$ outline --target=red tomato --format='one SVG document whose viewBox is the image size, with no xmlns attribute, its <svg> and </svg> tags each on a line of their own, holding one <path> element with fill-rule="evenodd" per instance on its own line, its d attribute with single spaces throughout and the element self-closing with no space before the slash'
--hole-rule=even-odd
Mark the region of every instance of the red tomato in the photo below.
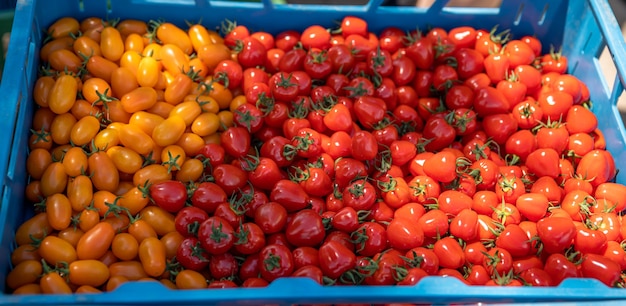
<svg viewBox="0 0 626 306">
<path fill-rule="evenodd" d="M 271 244 L 264 247 L 259 253 L 260 269 L 259 269 L 261 277 L 269 282 L 271 282 L 277 278 L 290 276 L 294 272 L 293 255 L 287 246 L 276 244 Z"/>
<path fill-rule="evenodd" d="M 462 267 L 465 263 L 465 256 L 462 248 L 457 240 L 451 237 L 445 237 L 436 241 L 434 244 L 433 250 L 438 257 L 440 266 L 444 268 L 455 269 Z"/>
<path fill-rule="evenodd" d="M 184 207 L 187 200 L 187 188 L 181 181 L 164 181 L 150 185 L 149 191 L 150 193 L 150 197 L 156 205 L 171 213 L 175 213 L 179 211 Z"/>
<path fill-rule="evenodd" d="M 576 229 L 572 220 L 558 217 L 552 217 L 550 218 L 543 218 L 537 222 L 537 233 L 543 244 L 543 250 L 549 254 L 562 252 L 571 245 L 576 235 Z"/>
</svg>

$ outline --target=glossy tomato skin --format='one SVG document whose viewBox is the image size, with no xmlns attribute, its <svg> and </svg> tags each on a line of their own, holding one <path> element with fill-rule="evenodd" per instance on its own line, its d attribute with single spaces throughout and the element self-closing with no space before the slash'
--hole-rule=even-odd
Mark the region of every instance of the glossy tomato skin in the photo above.
<svg viewBox="0 0 626 306">
<path fill-rule="evenodd" d="M 319 250 L 319 261 L 320 267 L 324 273 L 324 275 L 333 279 L 337 279 L 349 270 L 354 268 L 356 264 L 356 255 L 349 249 L 337 241 L 330 241 L 323 244 L 322 245 Z"/>
<path fill-rule="evenodd" d="M 364 256 L 372 256 L 383 251 L 387 246 L 387 234 L 385 228 L 378 223 L 370 222 L 365 222 L 355 231 L 351 235 L 357 246 L 357 254 Z"/>
<path fill-rule="evenodd" d="M 305 209 L 299 211 L 292 215 L 285 230 L 288 241 L 296 247 L 307 246 L 313 247 L 318 245 L 322 242 L 326 235 L 321 215 L 310 209 Z"/>
<path fill-rule="evenodd" d="M 200 243 L 197 238 L 192 237 L 188 237 L 182 241 L 181 245 L 178 247 L 176 257 L 184 268 L 199 271 L 208 266 L 209 262 L 208 260 L 209 258 L 208 253 L 201 247 Z"/>
<path fill-rule="evenodd" d="M 200 223 L 201 223 L 208 218 L 208 213 L 197 207 L 191 206 L 183 208 L 176 214 L 175 221 L 176 230 L 182 235 L 186 237 L 190 237 L 196 235 Z"/>
<path fill-rule="evenodd" d="M 154 184 L 150 186 L 150 195 L 153 201 L 160 207 L 171 213 L 175 213 L 181 210 L 184 206 L 187 200 L 187 190 L 185 185 L 179 181 L 165 181 Z"/>
<path fill-rule="evenodd" d="M 212 216 L 201 223 L 198 232 L 198 238 L 202 246 L 207 252 L 207 253 L 216 255 L 228 252 L 232 247 L 234 243 L 234 231 L 231 225 L 225 220 L 219 217 Z"/>
<path fill-rule="evenodd" d="M 289 276 L 294 271 L 293 254 L 285 245 L 271 244 L 264 247 L 259 253 L 260 269 L 259 269 L 261 277 L 270 282 L 276 279 L 276 278 Z"/>
</svg>

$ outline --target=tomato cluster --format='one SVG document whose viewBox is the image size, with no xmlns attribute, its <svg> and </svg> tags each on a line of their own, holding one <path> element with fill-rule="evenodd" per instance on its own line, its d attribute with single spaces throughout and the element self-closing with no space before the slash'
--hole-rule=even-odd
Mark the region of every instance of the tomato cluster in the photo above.
<svg viewBox="0 0 626 306">
<path fill-rule="evenodd" d="M 531 35 L 513 39 L 509 33 L 463 27 L 407 32 L 392 26 L 374 35 L 364 20 L 348 15 L 335 30 L 312 25 L 301 32 L 290 30 L 274 35 L 225 21 L 218 33 L 195 23 L 185 30 L 168 22 L 63 18 L 51 25 L 39 56 L 44 66 L 34 86 L 35 111 L 27 167 L 30 180 L 25 193 L 37 213 L 17 229 L 12 271 L 7 275 L 7 285 L 15 294 L 111 291 L 126 281 L 155 280 L 171 288 L 263 287 L 280 277 L 308 277 L 325 285 L 412 285 L 429 275 L 455 277 L 467 284 L 502 286 L 555 286 L 568 277 L 595 277 L 610 287 L 624 285 L 626 221 L 620 214 L 626 207 L 626 186 L 614 182 L 617 170 L 590 107 L 588 87 L 567 72 L 567 58 L 556 51 L 541 55 L 542 43 Z"/>
</svg>

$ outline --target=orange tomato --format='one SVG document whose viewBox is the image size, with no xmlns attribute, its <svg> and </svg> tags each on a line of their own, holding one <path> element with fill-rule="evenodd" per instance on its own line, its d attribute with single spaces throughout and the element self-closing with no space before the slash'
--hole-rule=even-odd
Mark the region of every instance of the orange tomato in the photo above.
<svg viewBox="0 0 626 306">
<path fill-rule="evenodd" d="M 100 217 L 104 217 L 110 209 L 109 205 L 116 204 L 117 196 L 113 193 L 109 191 L 103 190 L 97 190 L 93 196 L 93 207 L 98 213 Z"/>
<path fill-rule="evenodd" d="M 111 224 L 111 225 L 116 233 L 120 233 L 126 230 L 128 227 L 130 223 L 130 219 L 126 212 L 121 211 L 123 212 L 117 212 L 117 215 L 113 214 L 110 214 L 101 221 L 104 222 Z M 114 255 L 110 254 L 111 257 L 115 257 Z M 118 204 L 116 203 L 116 205 L 120 205 Z"/>
<path fill-rule="evenodd" d="M 57 115 L 48 108 L 39 108 L 35 110 L 33 117 L 32 128 L 35 131 L 50 131 L 51 125 L 53 121 L 56 116 Z"/>
<path fill-rule="evenodd" d="M 176 76 L 177 74 L 184 73 L 188 72 L 190 68 L 188 55 L 179 47 L 173 44 L 163 44 L 161 48 L 159 53 L 163 67 L 163 68 L 173 76 Z"/>
<path fill-rule="evenodd" d="M 146 184 L 146 182 L 153 183 L 161 182 L 166 180 L 170 180 L 172 178 L 172 174 L 168 171 L 167 167 L 160 164 L 152 164 L 144 167 L 137 171 L 133 176 L 133 184 L 138 186 Z"/>
<path fill-rule="evenodd" d="M 92 207 L 87 207 L 86 209 L 82 210 L 79 216 L 79 227 L 83 232 L 87 232 L 88 231 L 97 225 L 100 221 L 100 216 L 99 211 Z"/>
<path fill-rule="evenodd" d="M 61 162 L 52 162 L 46 169 L 42 175 L 40 180 L 42 184 L 41 188 L 43 196 L 47 197 L 54 194 L 64 192 L 67 185 L 68 177 Z"/>
<path fill-rule="evenodd" d="M 150 153 L 154 148 L 154 142 L 150 136 L 143 131 L 139 127 L 127 124 L 122 127 L 119 134 L 120 138 L 120 142 L 125 146 L 133 150 L 142 155 Z"/>
<path fill-rule="evenodd" d="M 137 76 L 139 65 L 143 57 L 140 52 L 129 50 L 130 51 L 125 51 L 120 60 L 120 67 L 128 68 L 132 73 L 135 76 Z"/>
<path fill-rule="evenodd" d="M 156 125 L 152 132 L 152 138 L 157 145 L 163 147 L 174 144 L 179 140 L 184 133 L 186 128 L 186 123 L 181 116 L 171 116 Z"/>
<path fill-rule="evenodd" d="M 102 28 L 92 28 L 88 29 L 82 33 L 82 36 L 88 37 L 97 42 L 100 43 L 101 39 L 101 34 Z"/>
<path fill-rule="evenodd" d="M 132 34 L 145 35 L 148 31 L 148 25 L 144 21 L 133 19 L 126 19 L 119 22 L 116 27 L 122 36 L 126 37 Z"/>
<path fill-rule="evenodd" d="M 209 89 L 207 94 L 211 97 L 215 99 L 222 110 L 229 108 L 233 98 L 233 94 L 230 90 L 220 83 L 212 83 Z"/>
<path fill-rule="evenodd" d="M 172 171 L 176 171 L 181 169 L 182 163 L 186 160 L 186 155 L 183 149 L 176 145 L 170 145 L 162 149 L 161 158 L 162 164 L 167 166 L 168 170 Z"/>
<path fill-rule="evenodd" d="M 115 60 L 111 60 L 103 56 L 94 55 L 90 57 L 87 61 L 86 65 L 87 71 L 94 76 L 102 79 L 109 83 L 111 82 L 111 76 L 113 72 L 119 67 Z"/>
<path fill-rule="evenodd" d="M 165 278 L 163 278 L 158 281 L 165 287 L 172 290 L 177 289 L 176 285 L 170 280 Z"/>
<path fill-rule="evenodd" d="M 108 281 L 105 287 L 105 291 L 109 292 L 114 290 L 123 284 L 129 281 L 129 279 L 123 276 L 111 276 Z"/>
<path fill-rule="evenodd" d="M 65 112 L 55 117 L 50 128 L 50 135 L 53 142 L 60 145 L 69 144 L 70 140 L 71 130 L 73 126 L 77 121 L 75 117 L 70 113 Z"/>
<path fill-rule="evenodd" d="M 76 289 L 74 293 L 79 294 L 93 294 L 102 293 L 102 291 L 92 286 L 84 285 L 85 286 L 80 286 L 77 288 Z"/>
<path fill-rule="evenodd" d="M 229 111 L 221 111 L 217 114 L 220 119 L 220 131 L 223 131 L 224 127 L 228 128 L 234 125 L 234 122 L 233 113 Z"/>
<path fill-rule="evenodd" d="M 26 167 L 27 172 L 31 177 L 32 179 L 39 180 L 47 168 L 52 162 L 52 158 L 50 153 L 47 149 L 39 148 L 34 148 L 30 153 L 27 158 Z"/>
<path fill-rule="evenodd" d="M 119 67 L 111 73 L 111 87 L 116 97 L 123 97 L 123 96 L 139 87 L 135 74 L 130 68 L 126 67 Z"/>
<path fill-rule="evenodd" d="M 62 75 L 57 78 L 53 86 L 50 91 L 48 98 L 48 105 L 52 111 L 56 114 L 60 114 L 67 113 L 71 109 L 73 105 L 76 100 L 76 96 L 78 92 L 78 85 L 77 81 L 73 76 L 69 75 Z"/>
<path fill-rule="evenodd" d="M 67 49 L 58 49 L 50 53 L 48 57 L 48 62 L 50 65 L 50 67 L 56 71 L 67 71 L 71 73 L 78 73 L 81 67 L 82 63 L 82 59 L 78 56 L 72 51 Z"/>
<path fill-rule="evenodd" d="M 164 117 L 144 111 L 140 111 L 133 113 L 130 119 L 129 124 L 140 128 L 142 131 L 148 135 L 152 135 L 155 128 L 159 125 L 165 120 Z"/>
<path fill-rule="evenodd" d="M 158 237 L 158 236 L 154 228 L 144 220 L 140 219 L 132 220 L 128 229 L 128 233 L 136 239 L 138 243 L 140 243 L 147 238 L 152 237 Z"/>
<path fill-rule="evenodd" d="M 102 30 L 101 35 L 100 46 L 103 56 L 109 60 L 114 62 L 119 60 L 124 52 L 124 42 L 119 31 L 113 27 L 107 26 Z"/>
<path fill-rule="evenodd" d="M 29 137 L 28 145 L 29 143 L 29 149 L 32 150 L 39 148 L 41 149 L 50 150 L 52 149 L 53 141 L 51 135 L 51 133 L 46 131 L 36 131 L 34 130 L 30 132 L 34 133 Z"/>
<path fill-rule="evenodd" d="M 165 22 L 158 25 L 156 32 L 156 37 L 164 44 L 172 44 L 177 46 L 180 50 L 186 54 L 191 54 L 193 51 L 193 46 L 191 40 L 185 31 L 181 29 L 172 23 Z"/>
<path fill-rule="evenodd" d="M 41 48 L 39 55 L 40 59 L 44 62 L 48 62 L 51 53 L 57 50 L 64 49 L 69 51 L 73 50 L 74 38 L 67 36 L 63 37 L 56 39 L 54 39 L 44 44 Z"/>
<path fill-rule="evenodd" d="M 119 145 L 119 131 L 109 127 L 101 130 L 94 138 L 94 145 L 96 150 L 105 150 L 111 147 Z"/>
<path fill-rule="evenodd" d="M 128 174 L 126 173 L 120 172 L 120 182 L 118 186 L 118 187 L 114 193 L 118 196 L 121 196 L 130 190 L 135 187 L 137 187 L 132 184 L 132 174 Z"/>
<path fill-rule="evenodd" d="M 70 144 L 63 144 L 65 145 L 60 145 L 55 147 L 51 150 L 51 154 L 53 161 L 59 161 L 63 159 L 63 157 L 67 151 L 68 149 L 72 147 Z"/>
<path fill-rule="evenodd" d="M 55 236 L 46 236 L 41 242 L 39 246 L 38 251 L 43 260 L 50 264 L 54 266 L 61 263 L 70 263 L 77 260 L 77 253 L 74 247 L 68 242 L 62 239 Z"/>
<path fill-rule="evenodd" d="M 84 150 L 80 147 L 70 147 L 65 153 L 63 157 L 62 164 L 64 168 L 66 174 L 72 177 L 76 177 L 81 175 L 87 173 L 88 169 L 88 157 Z"/>
<path fill-rule="evenodd" d="M 140 53 L 142 52 L 145 46 L 144 45 L 144 40 L 142 36 L 136 33 L 131 33 L 125 37 L 124 45 L 125 51 L 127 51 L 131 50 Z"/>
<path fill-rule="evenodd" d="M 163 118 L 168 118 L 169 114 L 174 107 L 174 105 L 168 103 L 163 101 L 159 101 L 151 108 L 146 111 L 149 113 L 154 114 L 159 116 Z"/>
<path fill-rule="evenodd" d="M 109 268 L 111 278 L 121 276 L 129 280 L 138 280 L 143 278 L 148 277 L 142 265 L 139 261 L 133 260 L 128 261 L 122 261 L 111 264 Z"/>
<path fill-rule="evenodd" d="M 115 256 L 111 250 L 107 250 L 104 255 L 97 259 L 99 261 L 106 265 L 107 267 L 114 263 L 118 262 L 119 261 L 117 257 Z"/>
<path fill-rule="evenodd" d="M 149 197 L 145 196 L 143 191 L 137 186 L 134 186 L 125 192 L 124 192 L 119 200 L 118 206 L 119 205 L 124 208 L 128 209 L 128 213 L 133 216 L 140 212 L 144 208 L 150 203 Z"/>
<path fill-rule="evenodd" d="M 190 26 L 187 32 L 193 47 L 196 52 L 203 46 L 209 44 L 214 44 L 208 30 L 203 25 L 199 24 L 195 24 Z"/>
<path fill-rule="evenodd" d="M 74 145 L 81 146 L 86 145 L 92 142 L 100 130 L 100 120 L 93 116 L 85 116 L 76 122 L 72 127 L 70 136 L 70 140 Z"/>
<path fill-rule="evenodd" d="M 42 293 L 47 294 L 71 294 L 72 290 L 63 277 L 58 272 L 54 271 L 55 272 L 49 272 L 43 275 L 40 280 L 40 285 Z"/>
<path fill-rule="evenodd" d="M 51 227 L 56 230 L 62 230 L 70 226 L 71 221 L 72 217 L 72 206 L 67 196 L 61 193 L 57 193 L 47 197 L 45 204 L 48 220 Z"/>
<path fill-rule="evenodd" d="M 206 112 L 196 117 L 192 123 L 191 128 L 192 132 L 202 137 L 210 135 L 217 132 L 220 127 L 220 119 L 218 115 L 214 113 Z"/>
<path fill-rule="evenodd" d="M 166 268 L 166 260 L 165 247 L 161 241 L 157 238 L 153 237 L 148 237 L 141 242 L 139 246 L 139 259 L 147 275 L 154 277 L 158 277 L 164 273 Z"/>
<path fill-rule="evenodd" d="M 243 105 L 243 104 L 247 103 L 247 101 L 244 95 L 236 95 L 231 101 L 230 106 L 229 104 L 229 109 L 231 112 L 235 112 L 239 106 Z"/>
<path fill-rule="evenodd" d="M 93 104 L 102 104 L 102 101 L 111 99 L 112 96 L 111 87 L 108 82 L 101 78 L 97 77 L 93 77 L 84 81 L 82 90 L 82 94 L 85 100 Z"/>
<path fill-rule="evenodd" d="M 170 232 L 164 235 L 160 238 L 161 241 L 165 247 L 166 253 L 166 258 L 172 258 L 176 255 L 177 251 L 185 237 L 182 236 L 179 232 L 175 231 L 174 232 Z"/>
<path fill-rule="evenodd" d="M 187 132 L 182 135 L 176 143 L 176 145 L 180 146 L 185 152 L 186 156 L 196 156 L 205 144 L 203 139 L 196 134 Z"/>
<path fill-rule="evenodd" d="M 98 190 L 108 191 L 112 192 L 116 190 L 119 183 L 119 172 L 107 154 L 101 150 L 90 155 L 88 159 L 89 167 L 89 174 L 91 177 L 94 187 Z"/>
<path fill-rule="evenodd" d="M 80 286 L 86 285 L 96 287 L 103 285 L 110 277 L 109 267 L 100 261 L 96 260 L 77 260 L 69 264 L 69 279 L 70 283 Z"/>
<path fill-rule="evenodd" d="M 119 171 L 130 174 L 134 173 L 142 167 L 143 161 L 141 155 L 134 151 L 128 148 L 120 146 L 113 146 L 106 151 L 113 163 Z"/>
<path fill-rule="evenodd" d="M 25 260 L 15 265 L 11 271 L 7 274 L 6 279 L 6 285 L 12 289 L 16 289 L 25 285 L 35 283 L 43 272 L 42 265 L 40 261 L 32 260 Z"/>
<path fill-rule="evenodd" d="M 48 27 L 47 32 L 52 38 L 56 38 L 74 35 L 78 35 L 80 28 L 80 24 L 76 18 L 70 17 L 63 17 L 58 19 L 52 24 Z"/>
<path fill-rule="evenodd" d="M 40 262 L 41 258 L 37 250 L 33 245 L 29 244 L 25 244 L 19 246 L 12 251 L 11 256 L 11 265 L 16 266 L 22 262 L 29 260 Z"/>
<path fill-rule="evenodd" d="M 100 46 L 98 42 L 87 36 L 80 36 L 73 42 L 73 48 L 74 52 L 80 56 L 85 57 L 96 55 L 100 56 L 101 54 Z"/>
<path fill-rule="evenodd" d="M 176 105 L 183 101 L 185 97 L 190 91 L 193 87 L 193 81 L 190 76 L 184 73 L 180 73 L 175 75 L 171 83 L 166 86 L 164 93 L 164 97 L 165 101 L 171 104 Z"/>
<path fill-rule="evenodd" d="M 73 178 L 69 179 L 67 187 L 67 196 L 70 202 L 71 206 L 74 211 L 81 211 L 85 209 L 89 205 L 93 198 L 93 185 L 91 180 L 88 176 L 84 175 L 80 175 Z"/>
<path fill-rule="evenodd" d="M 168 117 L 179 116 L 184 120 L 186 126 L 191 125 L 195 118 L 199 116 L 202 112 L 202 110 L 199 103 L 194 101 L 186 101 L 176 105 L 170 112 Z"/>
<path fill-rule="evenodd" d="M 189 59 L 189 62 L 190 70 L 194 72 L 200 78 L 206 78 L 208 74 L 208 68 L 204 63 L 203 61 L 196 57 Z"/>
<path fill-rule="evenodd" d="M 33 90 L 33 99 L 38 106 L 43 107 L 48 107 L 48 100 L 49 94 L 55 83 L 55 79 L 50 76 L 41 76 L 36 80 Z"/>
<path fill-rule="evenodd" d="M 208 136 L 203 137 L 203 141 L 204 140 L 206 144 L 218 144 L 218 146 L 221 142 L 220 135 L 219 133 L 215 133 Z"/>
<path fill-rule="evenodd" d="M 114 238 L 112 244 L 111 249 L 114 255 L 121 260 L 127 261 L 135 259 L 137 257 L 139 244 L 133 235 L 126 233 L 118 233 Z"/>
<path fill-rule="evenodd" d="M 183 270 L 176 275 L 176 285 L 178 289 L 203 289 L 207 288 L 207 280 L 204 275 L 199 272 L 192 270 Z"/>
<path fill-rule="evenodd" d="M 72 227 L 69 227 L 65 229 L 60 231 L 57 236 L 58 237 L 63 240 L 69 243 L 74 248 L 75 248 L 78 242 L 84 233 L 81 229 Z"/>
<path fill-rule="evenodd" d="M 108 222 L 101 222 L 89 230 L 82 236 L 77 245 L 76 250 L 79 259 L 97 259 L 104 255 L 111 245 L 115 234 L 114 228 Z"/>
<path fill-rule="evenodd" d="M 69 112 L 78 120 L 86 116 L 95 115 L 100 116 L 98 115 L 102 114 L 100 107 L 93 104 L 83 99 L 77 99 Z"/>
<path fill-rule="evenodd" d="M 156 232 L 160 237 L 170 232 L 176 231 L 174 224 L 174 215 L 157 206 L 148 206 L 140 212 L 141 218 L 151 226 Z"/>
<path fill-rule="evenodd" d="M 42 293 L 40 285 L 37 283 L 33 283 L 31 284 L 27 284 L 20 287 L 14 290 L 13 293 L 15 295 L 35 295 L 40 294 Z"/>
<path fill-rule="evenodd" d="M 176 180 L 183 182 L 194 182 L 201 178 L 204 172 L 205 165 L 199 159 L 193 158 L 187 158 L 182 164 L 180 168 L 175 175 Z"/>
<path fill-rule="evenodd" d="M 136 78 L 139 85 L 145 87 L 155 87 L 155 86 L 159 80 L 160 71 L 160 67 L 157 62 L 155 58 L 151 56 L 146 56 L 141 59 L 137 68 Z"/>
<path fill-rule="evenodd" d="M 41 182 L 38 180 L 31 180 L 27 185 L 25 189 L 25 195 L 27 200 L 31 203 L 35 203 L 41 201 L 42 198 L 43 200 L 43 196 L 41 193 Z"/>
<path fill-rule="evenodd" d="M 103 20 L 99 17 L 88 17 L 81 20 L 80 21 L 80 32 L 84 32 L 91 29 L 97 29 L 101 30 L 107 22 Z"/>
<path fill-rule="evenodd" d="M 46 235 L 52 232 L 52 228 L 48 222 L 47 213 L 43 212 L 35 215 L 20 225 L 17 230 L 15 236 L 15 240 L 18 246 L 29 244 L 32 242 L 32 238 L 38 239 L 42 239 Z"/>
<path fill-rule="evenodd" d="M 231 50 L 225 44 L 221 43 L 216 43 L 212 44 L 207 44 L 200 47 L 197 51 L 197 55 L 200 60 L 206 65 L 209 74 L 212 74 L 214 70 L 220 62 L 227 59 L 231 59 Z"/>
<path fill-rule="evenodd" d="M 157 94 L 154 88 L 150 87 L 145 87 L 141 86 L 129 92 L 123 96 L 120 100 L 125 111 L 129 113 L 134 113 L 140 111 L 146 110 L 152 107 L 157 101 Z"/>
<path fill-rule="evenodd" d="M 130 113 L 126 112 L 122 106 L 121 102 L 119 100 L 115 100 L 108 103 L 108 110 L 106 111 L 107 119 L 114 123 L 118 122 L 119 123 L 128 123 L 130 119 L 131 115 Z"/>
</svg>

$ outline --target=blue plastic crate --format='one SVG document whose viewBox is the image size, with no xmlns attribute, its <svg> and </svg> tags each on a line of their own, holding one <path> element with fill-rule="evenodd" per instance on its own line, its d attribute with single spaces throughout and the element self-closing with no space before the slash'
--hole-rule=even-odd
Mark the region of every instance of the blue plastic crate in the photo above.
<svg viewBox="0 0 626 306">
<path fill-rule="evenodd" d="M 409 29 L 439 26 L 446 28 L 467 24 L 479 28 L 490 28 L 498 23 L 502 29 L 510 28 L 515 36 L 533 34 L 542 40 L 547 51 L 550 45 L 561 46 L 569 59 L 570 72 L 586 83 L 590 89 L 596 115 L 601 119 L 599 125 L 606 137 L 608 147 L 620 169 L 626 169 L 625 131 L 616 106 L 617 100 L 624 90 L 626 71 L 626 48 L 618 25 L 607 2 L 603 0 L 567 0 L 541 1 L 505 0 L 501 8 L 448 8 L 445 1 L 438 1 L 428 9 L 380 6 L 383 0 L 373 0 L 366 6 L 275 5 L 269 0 L 256 3 L 197 0 L 116 0 L 107 5 L 107 1 L 79 0 L 50 1 L 18 0 L 16 7 L 12 36 L 0 91 L 0 184 L 2 191 L 0 206 L 0 286 L 5 287 L 5 277 L 10 269 L 10 253 L 15 244 L 13 237 L 16 229 L 32 212 L 24 203 L 24 191 L 27 179 L 25 168 L 29 130 L 34 109 L 31 94 L 39 64 L 37 54 L 41 46 L 42 30 L 60 17 L 71 16 L 78 18 L 97 16 L 104 18 L 165 19 L 183 26 L 186 20 L 202 20 L 207 27 L 217 26 L 224 19 L 237 20 L 255 30 L 264 30 L 274 33 L 287 29 L 301 30 L 314 23 L 329 27 L 346 15 L 365 17 L 374 33 L 389 25 Z M 263 289 L 237 289 L 182 291 L 167 290 L 159 284 L 147 282 L 125 284 L 114 292 L 94 295 L 46 296 L 17 296 L 0 293 L 0 304 L 69 304 L 216 304 L 231 305 L 339 303 L 376 303 L 405 302 L 442 304 L 466 302 L 540 303 L 597 303 L 618 304 L 626 302 L 626 290 L 608 288 L 596 281 L 583 279 L 569 280 L 554 288 L 499 288 L 467 287 L 452 279 L 429 277 L 414 287 L 322 287 L 307 279 L 281 279 Z M 605 45 L 609 48 L 618 73 L 612 91 L 599 68 L 598 58 Z M 618 175 L 618 182 L 626 183 L 626 170 Z"/>
</svg>

